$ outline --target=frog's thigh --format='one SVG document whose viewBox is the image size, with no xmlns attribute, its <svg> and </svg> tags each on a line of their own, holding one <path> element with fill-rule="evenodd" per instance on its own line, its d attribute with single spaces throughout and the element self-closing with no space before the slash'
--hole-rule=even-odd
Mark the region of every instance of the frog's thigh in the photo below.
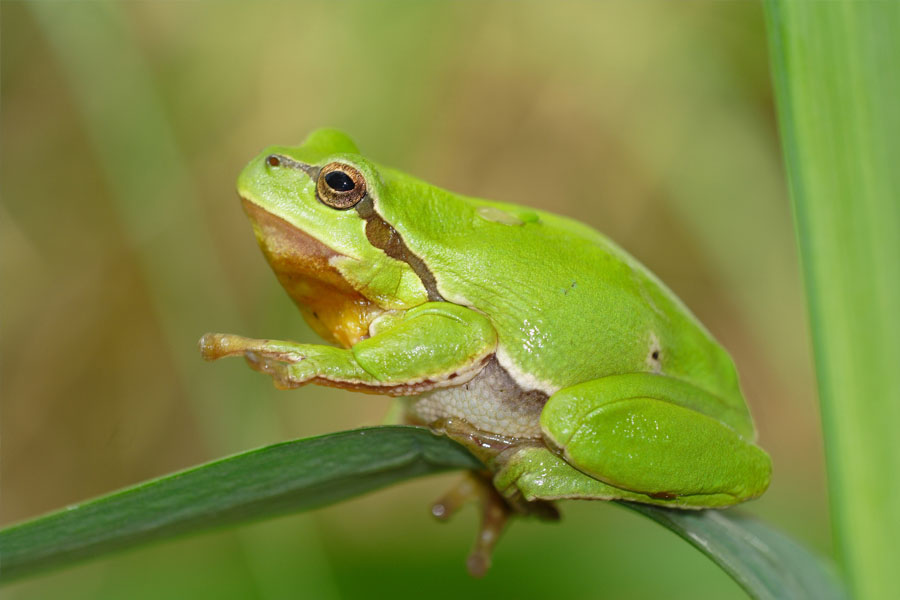
<svg viewBox="0 0 900 600">
<path fill-rule="evenodd" d="M 547 443 L 560 451 L 563 458 L 579 470 L 610 485 L 659 498 L 717 495 L 732 499 L 709 505 L 730 504 L 760 495 L 768 486 L 770 463 L 768 456 L 756 446 L 716 419 L 658 397 L 635 395 L 632 388 L 627 398 L 617 394 L 616 375 L 562 390 L 550 398 L 541 416 L 542 429 Z"/>
</svg>

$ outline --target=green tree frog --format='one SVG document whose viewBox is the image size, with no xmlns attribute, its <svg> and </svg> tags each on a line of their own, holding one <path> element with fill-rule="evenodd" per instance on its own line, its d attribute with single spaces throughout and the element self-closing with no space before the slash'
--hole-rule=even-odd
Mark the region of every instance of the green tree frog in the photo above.
<svg viewBox="0 0 900 600">
<path fill-rule="evenodd" d="M 617 499 L 685 509 L 726 507 L 761 495 L 769 485 L 770 457 L 755 444 L 756 433 L 731 358 L 669 289 L 634 258 L 587 225 L 547 212 L 451 193 L 363 157 L 352 140 L 339 131 L 324 129 L 313 132 L 299 147 L 269 147 L 246 167 L 237 180 L 239 195 L 265 257 L 311 327 L 335 346 L 206 334 L 199 344 L 207 360 L 242 354 L 253 368 L 272 377 L 278 388 L 294 388 L 310 383 L 400 397 L 404 423 L 426 426 L 465 445 L 486 464 L 486 472 L 472 474 L 433 507 L 433 514 L 444 519 L 470 496 L 482 500 L 482 526 L 468 563 L 471 573 L 482 575 L 489 565 L 492 550 L 509 514 L 526 514 L 551 519 L 557 516 L 553 501 L 561 499 Z"/>
</svg>

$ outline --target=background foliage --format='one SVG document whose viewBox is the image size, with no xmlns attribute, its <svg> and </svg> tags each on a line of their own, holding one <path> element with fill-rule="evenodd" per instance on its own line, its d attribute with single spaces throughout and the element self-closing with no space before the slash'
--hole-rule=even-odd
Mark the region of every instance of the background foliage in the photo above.
<svg viewBox="0 0 900 600">
<path fill-rule="evenodd" d="M 895 165 L 900 151 L 900 69 L 900 4 L 893 2 L 846 2 L 806 3 L 772 0 L 766 3 L 779 114 L 815 350 L 817 378 L 825 433 L 832 521 L 842 570 L 855 598 L 888 598 L 900 597 L 900 581 L 896 576 L 900 531 L 900 517 L 895 500 L 900 492 L 900 442 L 894 430 L 900 419 L 900 372 L 893 357 L 900 333 L 900 268 L 900 174 Z"/>
<path fill-rule="evenodd" d="M 770 89 L 762 8 L 751 2 L 537 3 L 517 12 L 507 3 L 409 3 L 3 3 L 0 25 L 0 181 L 0 220 L 2 449 L 0 523 L 5 524 L 157 475 L 258 445 L 378 422 L 387 404 L 380 398 L 317 388 L 282 393 L 237 362 L 207 365 L 195 353 L 196 338 L 208 330 L 313 341 L 261 258 L 232 190 L 236 173 L 262 146 L 299 141 L 314 126 L 345 128 L 376 159 L 462 193 L 528 204 L 574 216 L 606 232 L 654 270 L 680 295 L 733 354 L 776 474 L 769 494 L 746 508 L 828 554 L 821 453 L 803 308 Z M 457 475 L 420 480 L 312 513 L 145 548 L 4 589 L 9 598 L 293 597 L 299 589 L 315 597 L 403 596 L 427 589 L 432 597 L 457 597 L 462 593 L 577 596 L 601 587 L 613 598 L 743 597 L 739 589 L 713 565 L 653 523 L 600 503 L 568 503 L 563 524 L 516 523 L 501 542 L 490 577 L 476 582 L 466 576 L 463 562 L 474 532 L 474 510 L 446 525 L 433 522 L 426 508 Z M 599 181 L 600 197 L 575 195 L 585 177 Z"/>
</svg>

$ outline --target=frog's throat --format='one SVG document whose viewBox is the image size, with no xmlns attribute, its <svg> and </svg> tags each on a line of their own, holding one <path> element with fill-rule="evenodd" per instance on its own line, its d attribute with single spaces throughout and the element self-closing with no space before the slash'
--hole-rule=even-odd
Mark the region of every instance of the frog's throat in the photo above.
<svg viewBox="0 0 900 600">
<path fill-rule="evenodd" d="M 300 309 L 307 322 L 323 338 L 349 347 L 367 336 L 369 323 L 384 310 L 358 292 L 328 261 L 340 254 L 281 218 L 274 215 L 249 200 L 242 198 L 243 207 L 253 225 L 258 243 L 281 284 Z"/>
</svg>

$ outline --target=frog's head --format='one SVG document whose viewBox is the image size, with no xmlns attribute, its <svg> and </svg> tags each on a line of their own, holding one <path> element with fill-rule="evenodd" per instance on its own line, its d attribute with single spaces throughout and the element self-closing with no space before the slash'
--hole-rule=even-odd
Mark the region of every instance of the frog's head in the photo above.
<svg viewBox="0 0 900 600">
<path fill-rule="evenodd" d="M 341 132 L 324 129 L 313 132 L 299 147 L 269 147 L 245 168 L 238 179 L 238 191 L 262 250 L 281 283 L 299 306 L 310 325 L 322 336 L 349 346 L 367 334 L 368 324 L 374 315 L 384 310 L 409 308 L 425 302 L 429 295 L 411 263 L 394 229 L 375 214 L 374 207 L 384 188 L 376 167 L 360 155 L 353 141 Z"/>
</svg>

